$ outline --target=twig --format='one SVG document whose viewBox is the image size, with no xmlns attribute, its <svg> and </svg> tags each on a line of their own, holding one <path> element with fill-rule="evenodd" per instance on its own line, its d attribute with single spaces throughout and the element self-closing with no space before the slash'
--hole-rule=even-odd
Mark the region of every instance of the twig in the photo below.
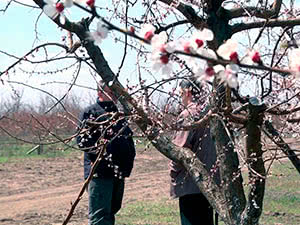
<svg viewBox="0 0 300 225">
<path fill-rule="evenodd" d="M 67 225 L 72 216 L 76 207 L 81 199 L 87 186 L 92 178 L 98 165 L 103 157 L 104 153 L 105 153 L 106 145 L 102 145 L 102 147 L 99 152 L 96 160 L 91 169 L 91 171 L 88 177 L 85 181 L 81 188 L 79 193 L 76 199 L 72 205 L 71 203 L 71 208 L 66 218 L 63 222 L 62 225 Z"/>
</svg>

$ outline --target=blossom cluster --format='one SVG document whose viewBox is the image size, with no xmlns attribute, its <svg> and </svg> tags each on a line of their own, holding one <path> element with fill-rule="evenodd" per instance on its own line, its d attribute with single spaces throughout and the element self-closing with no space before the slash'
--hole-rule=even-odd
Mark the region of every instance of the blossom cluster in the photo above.
<svg viewBox="0 0 300 225">
<path fill-rule="evenodd" d="M 61 24 L 65 24 L 66 18 L 64 14 L 64 12 L 65 8 L 69 8 L 73 6 L 75 2 L 79 4 L 85 4 L 90 7 L 94 7 L 95 5 L 95 0 L 66 0 L 58 2 L 55 0 L 44 0 L 45 6 L 44 4 L 43 11 L 44 11 L 46 15 L 53 19 L 57 18 L 59 15 L 60 22 Z"/>
<path fill-rule="evenodd" d="M 238 64 L 243 63 L 249 65 L 263 65 L 259 52 L 253 49 L 249 49 L 245 57 L 240 57 L 238 53 L 238 44 L 234 39 L 229 39 L 224 43 L 215 51 L 210 50 L 207 46 L 207 42 L 214 40 L 214 35 L 212 31 L 208 29 L 196 30 L 190 38 L 175 41 L 169 39 L 167 32 L 155 33 L 156 29 L 152 24 L 143 24 L 139 33 L 139 36 L 145 40 L 145 42 L 150 43 L 152 48 L 151 55 L 151 63 L 153 71 L 157 72 L 161 71 L 164 74 L 170 76 L 173 71 L 174 60 L 171 59 L 174 52 L 184 52 L 187 58 L 186 62 L 187 66 L 191 69 L 195 77 L 197 77 L 199 81 L 206 81 L 216 76 L 223 82 L 232 88 L 238 88 L 238 82 L 237 75 L 240 69 Z M 63 25 L 65 21 L 64 9 L 71 7 L 76 3 L 85 5 L 91 8 L 95 7 L 95 0 L 66 0 L 58 2 L 54 0 L 45 0 L 45 5 L 42 10 L 51 18 L 54 19 L 59 16 L 60 21 Z M 97 28 L 93 32 L 88 32 L 88 36 L 97 44 L 100 44 L 108 35 L 109 30 L 106 24 L 100 19 L 97 24 Z M 300 77 L 300 49 L 293 49 L 289 55 L 290 67 L 292 74 L 294 74 L 296 78 Z M 229 61 L 226 66 L 220 64 L 212 66 L 208 63 L 210 59 L 214 60 L 221 59 Z M 193 56 L 197 54 L 205 57 L 209 60 L 202 60 Z M 134 33 L 134 29 L 129 32 Z"/>
<path fill-rule="evenodd" d="M 140 32 L 140 36 L 151 43 L 152 49 L 151 57 L 152 61 L 152 67 L 154 71 L 160 71 L 164 74 L 170 75 L 172 72 L 172 62 L 169 57 L 176 51 L 180 51 L 186 53 L 188 58 L 186 61 L 194 74 L 200 81 L 205 81 L 210 79 L 216 75 L 223 82 L 232 88 L 237 88 L 238 86 L 237 74 L 239 70 L 239 66 L 238 44 L 235 40 L 230 39 L 220 46 L 216 52 L 211 50 L 207 46 L 207 42 L 214 40 L 214 35 L 212 31 L 208 29 L 196 30 L 190 38 L 186 40 L 185 39 L 177 41 L 168 41 L 168 34 L 164 31 L 158 34 L 155 34 L 155 26 L 148 24 L 144 24 Z M 258 51 L 253 50 L 249 50 L 246 57 L 242 60 L 250 64 L 254 64 L 261 65 L 261 59 Z M 210 66 L 206 61 L 194 57 L 194 53 L 206 57 L 206 58 L 216 60 L 220 58 L 224 60 L 228 60 L 229 64 L 225 66 L 221 65 Z M 193 54 L 193 56 L 189 56 L 189 54 Z"/>
<path fill-rule="evenodd" d="M 61 24 L 65 24 L 66 20 L 66 18 L 64 14 L 64 10 L 71 7 L 76 3 L 78 4 L 85 5 L 91 8 L 95 7 L 95 0 L 66 0 L 58 2 L 54 0 L 44 0 L 45 4 L 43 8 L 43 10 L 47 16 L 55 20 L 58 16 Z M 88 33 L 89 37 L 97 44 L 101 44 L 102 40 L 106 38 L 108 33 L 108 29 L 102 21 L 97 22 L 97 28 L 95 31 L 91 32 Z"/>
</svg>

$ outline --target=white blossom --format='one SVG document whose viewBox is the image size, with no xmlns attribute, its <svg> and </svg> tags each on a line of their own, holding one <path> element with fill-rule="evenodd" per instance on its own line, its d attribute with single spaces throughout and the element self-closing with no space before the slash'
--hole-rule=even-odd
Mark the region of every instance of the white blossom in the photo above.
<svg viewBox="0 0 300 225">
<path fill-rule="evenodd" d="M 52 18 L 56 18 L 59 14 L 59 13 L 56 8 L 56 3 L 52 0 L 44 0 L 45 4 L 43 8 L 43 10 L 48 17 Z"/>
<path fill-rule="evenodd" d="M 108 30 L 109 31 L 105 24 L 100 20 L 99 20 L 97 24 L 97 29 L 95 31 L 91 32 L 89 32 L 89 35 L 91 39 L 96 43 L 94 44 L 99 44 L 103 41 L 102 40 L 106 38 L 108 34 Z"/>
<path fill-rule="evenodd" d="M 213 32 L 211 30 L 204 28 L 203 30 L 195 32 L 192 36 L 190 40 L 190 44 L 193 49 L 196 50 L 205 46 L 206 46 L 206 42 L 209 41 L 213 40 L 214 36 Z"/>
<path fill-rule="evenodd" d="M 217 56 L 215 52 L 213 51 L 214 50 L 201 48 L 197 50 L 197 54 L 202 55 L 202 56 L 216 60 L 217 60 Z"/>
<path fill-rule="evenodd" d="M 169 76 L 172 72 L 172 65 L 169 61 L 169 55 L 167 54 L 162 54 L 162 52 L 156 51 L 154 52 L 153 52 L 151 56 L 152 68 L 155 72 L 159 72 L 161 69 L 162 74 L 167 75 Z"/>
<path fill-rule="evenodd" d="M 164 52 L 173 53 L 175 51 L 176 47 L 176 43 L 174 42 L 166 42 L 168 41 L 168 37 L 166 32 L 164 31 L 159 34 L 156 35 L 155 34 L 151 40 L 152 52 L 158 51 L 160 52 Z"/>
<path fill-rule="evenodd" d="M 213 68 L 213 67 L 206 66 L 205 68 L 204 66 L 204 69 L 199 67 L 197 71 L 193 71 L 195 72 L 195 76 L 197 77 L 197 81 L 200 82 L 204 82 L 211 81 L 213 78 L 215 74 L 215 72 Z"/>
<path fill-rule="evenodd" d="M 237 78 L 236 74 L 238 73 L 239 69 L 238 65 L 234 64 L 229 64 L 225 66 L 227 67 L 221 66 L 223 65 L 218 65 L 214 66 L 214 69 L 215 73 L 219 75 L 222 83 L 223 82 L 226 83 L 229 87 L 233 88 L 237 88 L 238 84 Z"/>
<path fill-rule="evenodd" d="M 261 57 L 258 51 L 254 49 L 249 49 L 246 56 L 242 61 L 242 63 L 248 64 L 249 65 L 253 65 L 262 64 Z"/>
<path fill-rule="evenodd" d="M 214 36 L 213 32 L 211 30 L 204 28 L 204 29 L 200 31 L 198 30 L 195 32 L 193 34 L 189 40 L 185 41 L 183 41 L 183 50 L 188 53 L 196 53 L 197 50 L 206 46 L 206 42 L 209 41 L 213 40 Z"/>
<path fill-rule="evenodd" d="M 143 24 L 140 31 L 140 36 L 148 41 L 149 41 L 153 38 L 154 34 L 154 33 L 156 29 L 152 24 Z"/>
<path fill-rule="evenodd" d="M 238 48 L 238 44 L 235 40 L 229 39 L 225 42 L 225 43 L 218 47 L 217 54 L 223 58 L 227 60 L 230 60 L 236 63 L 238 59 L 237 48 Z"/>
<path fill-rule="evenodd" d="M 161 47 L 163 45 L 168 41 L 168 37 L 166 32 L 164 31 L 156 35 L 153 35 L 152 39 L 151 37 L 151 45 L 153 49 L 157 49 Z"/>
<path fill-rule="evenodd" d="M 60 22 L 61 24 L 65 24 L 65 21 L 66 19 L 63 12 L 65 8 L 64 4 L 60 2 L 56 3 L 56 1 L 52 0 L 44 0 L 45 4 L 46 3 L 43 8 L 43 10 L 47 16 L 53 19 L 57 18 L 57 16 L 59 16 Z"/>
<path fill-rule="evenodd" d="M 152 52 L 151 55 L 152 65 L 152 69 L 157 72 L 161 70 L 162 74 L 169 75 L 171 74 L 172 70 L 172 65 L 170 62 L 170 54 L 174 52 L 176 47 L 176 43 L 174 42 L 166 42 L 168 41 L 168 37 L 166 32 L 161 32 L 160 34 L 154 35 L 151 39 Z"/>
<path fill-rule="evenodd" d="M 289 52 L 288 56 L 289 62 L 289 66 L 292 71 L 292 73 L 296 78 L 300 78 L 300 48 L 295 48 L 297 49 L 293 49 Z"/>
</svg>

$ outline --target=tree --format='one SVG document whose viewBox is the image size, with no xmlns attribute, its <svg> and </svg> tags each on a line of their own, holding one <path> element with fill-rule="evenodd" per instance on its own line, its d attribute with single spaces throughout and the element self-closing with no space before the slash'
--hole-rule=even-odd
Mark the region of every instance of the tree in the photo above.
<svg viewBox="0 0 300 225">
<path fill-rule="evenodd" d="M 102 78 L 113 90 L 124 108 L 125 115 L 137 124 L 143 133 L 160 152 L 170 159 L 180 163 L 189 171 L 211 204 L 217 211 L 225 224 L 246 225 L 258 224 L 262 209 L 267 173 L 265 167 L 266 161 L 275 159 L 277 155 L 266 155 L 268 149 L 263 149 L 263 134 L 278 146 L 300 173 L 299 153 L 291 149 L 284 139 L 285 135 L 299 136 L 298 125 L 300 119 L 295 116 L 299 110 L 299 98 L 298 81 L 300 66 L 297 38 L 300 21 L 297 17 L 297 9 L 292 1 L 285 4 L 280 0 L 275 0 L 271 5 L 266 1 L 235 1 L 230 3 L 221 0 L 183 1 L 174 1 L 168 0 L 135 2 L 127 1 L 112 1 L 110 7 L 102 7 L 102 3 L 91 0 L 85 1 L 52 1 L 34 0 L 39 10 L 43 10 L 57 26 L 69 32 L 68 43 L 46 43 L 35 46 L 24 56 L 18 59 L 4 71 L 0 75 L 10 73 L 19 62 L 45 63 L 29 57 L 40 48 L 47 49 L 53 46 L 62 49 L 66 52 L 65 58 L 72 58 L 78 67 L 75 73 L 79 74 L 81 65 L 86 63 L 90 68 L 91 72 Z M 175 147 L 166 133 L 171 129 L 178 129 L 164 122 L 165 113 L 148 102 L 156 92 L 164 93 L 166 84 L 171 83 L 175 87 L 178 80 L 197 77 L 199 81 L 210 85 L 210 96 L 213 106 L 210 112 L 198 122 L 179 129 L 190 129 L 210 121 L 213 135 L 216 141 L 218 159 L 216 167 L 221 171 L 221 186 L 212 181 L 200 161 L 196 160 L 190 150 Z M 124 45 L 123 55 L 117 72 L 113 71 L 103 54 L 101 43 L 104 38 L 110 38 L 110 33 L 115 36 L 114 41 Z M 129 80 L 126 88 L 120 81 L 125 74 L 122 69 L 126 60 L 133 51 L 136 55 L 136 62 L 129 61 L 125 63 L 135 64 L 138 83 Z M 64 12 L 67 7 L 78 8 L 88 14 L 79 21 L 71 22 L 72 16 L 65 17 Z M 248 168 L 250 189 L 247 199 L 240 169 L 244 166 Z M 246 145 L 241 147 L 237 145 L 233 137 L 233 132 L 245 133 Z M 144 110 L 137 98 L 136 93 L 141 93 L 146 100 L 149 110 Z M 174 102 L 176 94 L 171 88 L 166 94 Z M 49 59 L 45 53 L 44 57 L 48 62 L 62 60 L 60 56 Z M 277 127 L 271 123 L 278 117 L 284 122 Z M 145 82 L 151 75 L 155 78 L 153 83 Z M 92 28 L 95 20 L 98 21 L 96 29 Z M 153 68 L 149 68 L 149 53 Z M 166 76 L 159 79 L 160 72 Z M 80 49 L 87 54 L 79 54 Z M 16 1 L 9 1 L 7 7 L 11 3 Z"/>
</svg>

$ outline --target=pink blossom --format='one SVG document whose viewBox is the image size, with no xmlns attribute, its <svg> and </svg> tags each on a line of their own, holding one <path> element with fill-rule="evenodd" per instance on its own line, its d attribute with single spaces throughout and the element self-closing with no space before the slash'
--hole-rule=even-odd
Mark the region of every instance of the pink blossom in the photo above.
<svg viewBox="0 0 300 225">
<path fill-rule="evenodd" d="M 152 66 L 153 70 L 159 72 L 157 71 L 161 70 L 163 74 L 169 75 L 172 71 L 172 66 L 170 62 L 170 54 L 174 52 L 175 50 L 175 42 L 166 42 L 168 41 L 168 37 L 166 32 L 160 32 L 162 33 L 153 36 L 151 40 L 152 51 L 151 56 L 152 62 Z"/>
<path fill-rule="evenodd" d="M 259 52 L 256 51 L 254 52 L 253 53 L 251 56 L 252 61 L 256 63 L 257 63 L 261 62 L 261 58 Z"/>
<path fill-rule="evenodd" d="M 63 13 L 65 8 L 70 7 L 73 5 L 73 0 L 65 0 L 64 3 L 59 2 L 57 3 L 53 0 L 44 0 L 45 4 L 46 3 L 43 8 L 43 10 L 47 16 L 53 19 L 54 19 L 58 16 L 59 16 L 60 22 L 61 24 L 65 24 L 65 20 L 66 20 L 64 13 Z"/>
<path fill-rule="evenodd" d="M 176 42 L 170 41 L 172 42 L 168 42 L 168 37 L 166 32 L 164 31 L 159 34 L 154 35 L 152 39 L 151 40 L 152 52 L 156 51 L 172 53 L 175 51 L 176 47 Z"/>
<path fill-rule="evenodd" d="M 200 48 L 204 48 L 202 47 L 206 46 L 206 42 L 209 41 L 213 40 L 214 36 L 213 32 L 211 30 L 204 28 L 204 29 L 200 31 L 196 31 L 188 41 L 183 41 L 183 50 L 187 53 L 194 53 Z"/>
<path fill-rule="evenodd" d="M 258 51 L 253 49 L 252 50 L 248 50 L 247 56 L 242 60 L 243 63 L 251 65 L 255 64 L 262 65 L 261 57 Z"/>
<path fill-rule="evenodd" d="M 197 75 L 200 75 L 197 80 L 200 82 L 202 82 L 211 81 L 215 74 L 214 68 L 212 67 L 207 66 L 204 70 L 200 71 L 198 71 L 199 74 Z"/>
<path fill-rule="evenodd" d="M 140 36 L 146 40 L 149 41 L 151 41 L 152 37 L 153 38 L 155 30 L 155 27 L 151 24 L 143 24 L 140 31 Z"/>
<path fill-rule="evenodd" d="M 288 56 L 289 62 L 289 66 L 291 70 L 293 75 L 297 78 L 300 78 L 300 48 L 295 48 L 297 49 L 293 49 L 289 52 Z"/>
<path fill-rule="evenodd" d="M 208 66 L 206 62 L 202 60 L 193 60 L 189 62 L 189 65 L 192 70 L 194 74 L 194 75 L 199 82 L 204 82 L 212 79 L 215 73 L 214 69 L 212 67 Z"/>
<path fill-rule="evenodd" d="M 95 6 L 95 0 L 87 0 L 86 3 L 90 8 L 91 6 L 91 8 Z"/>
<path fill-rule="evenodd" d="M 226 83 L 229 87 L 233 88 L 237 88 L 238 84 L 237 78 L 236 74 L 238 73 L 239 69 L 238 65 L 234 64 L 229 64 L 225 66 L 227 67 L 221 66 L 223 65 L 218 65 L 214 66 L 214 71 L 220 76 L 221 82 L 222 82 Z"/>
<path fill-rule="evenodd" d="M 152 68 L 155 72 L 159 72 L 161 69 L 162 74 L 167 75 L 169 76 L 172 72 L 172 65 L 170 62 L 170 56 L 168 53 L 164 53 L 157 51 L 153 53 L 152 52 L 151 59 L 152 64 Z"/>
<path fill-rule="evenodd" d="M 212 41 L 214 37 L 214 35 L 212 31 L 208 29 L 204 28 L 204 29 L 200 31 L 196 31 L 192 36 L 190 40 L 190 44 L 193 49 L 196 50 L 200 48 L 205 46 L 207 41 Z"/>
<path fill-rule="evenodd" d="M 235 41 L 231 39 L 228 39 L 225 43 L 220 46 L 217 51 L 217 54 L 226 60 L 230 60 L 235 63 L 239 62 L 238 61 L 238 52 L 237 54 L 238 43 Z"/>
<path fill-rule="evenodd" d="M 96 43 L 94 44 L 100 44 L 104 38 L 105 39 L 107 37 L 109 29 L 108 31 L 108 29 L 105 25 L 100 19 L 97 24 L 97 29 L 93 32 L 89 32 L 89 35 L 91 39 Z"/>
</svg>

